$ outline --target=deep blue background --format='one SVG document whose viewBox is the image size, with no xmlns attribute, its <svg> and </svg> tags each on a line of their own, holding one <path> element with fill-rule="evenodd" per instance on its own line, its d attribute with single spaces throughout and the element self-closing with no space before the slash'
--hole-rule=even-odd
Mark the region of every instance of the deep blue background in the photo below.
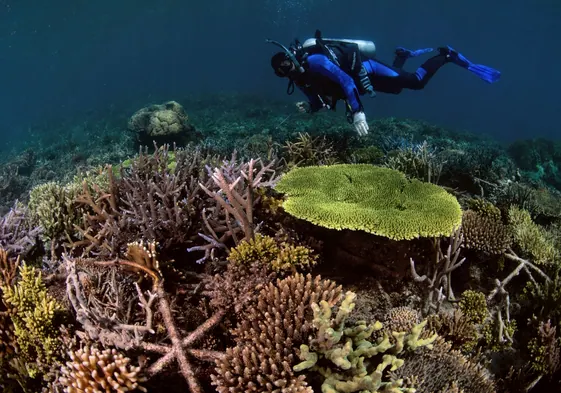
<svg viewBox="0 0 561 393">
<path fill-rule="evenodd" d="M 411 1 L 335 0 L 276 1 L 272 0 L 162 0 L 158 1 L 134 0 L 0 0 L 0 135 L 6 138 L 34 124 L 54 119 L 77 118 L 88 113 L 124 108 L 132 110 L 149 103 L 172 99 L 200 92 L 239 91 L 284 99 L 286 82 L 274 77 L 268 61 L 277 48 L 263 42 L 268 37 L 287 43 L 296 36 L 304 40 L 320 27 L 326 36 L 373 39 L 377 44 L 379 59 L 391 61 L 394 47 L 400 45 L 413 48 L 449 44 L 462 51 L 468 58 L 500 69 L 504 75 L 498 84 L 488 85 L 463 69 L 450 65 L 441 70 L 423 92 L 407 91 L 398 96 L 381 95 L 367 102 L 368 117 L 396 116 L 426 119 L 437 124 L 488 134 L 506 140 L 539 136 L 558 139 L 559 131 L 561 76 L 561 3 L 557 0 L 474 0 L 467 2 L 436 0 Z M 407 68 L 415 69 L 416 61 Z"/>
</svg>

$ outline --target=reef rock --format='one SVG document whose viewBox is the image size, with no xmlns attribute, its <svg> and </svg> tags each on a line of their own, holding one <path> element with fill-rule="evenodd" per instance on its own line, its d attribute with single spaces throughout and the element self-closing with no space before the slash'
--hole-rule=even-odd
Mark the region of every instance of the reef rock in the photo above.
<svg viewBox="0 0 561 393">
<path fill-rule="evenodd" d="M 128 124 L 128 129 L 136 134 L 138 144 L 151 145 L 154 141 L 160 145 L 166 143 L 176 143 L 180 145 L 196 140 L 198 136 L 194 126 L 189 123 L 188 115 L 180 104 L 174 101 L 170 101 L 163 104 L 157 105 L 152 105 L 139 110 L 130 117 Z"/>
</svg>

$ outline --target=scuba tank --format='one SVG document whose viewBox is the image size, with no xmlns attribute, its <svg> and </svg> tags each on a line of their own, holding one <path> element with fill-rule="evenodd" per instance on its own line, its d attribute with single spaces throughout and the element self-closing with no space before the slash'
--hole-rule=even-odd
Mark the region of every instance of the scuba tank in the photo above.
<svg viewBox="0 0 561 393">
<path fill-rule="evenodd" d="M 353 44 L 357 46 L 359 51 L 361 55 L 367 58 L 374 58 L 376 54 L 376 46 L 374 42 L 365 40 L 343 39 L 338 39 L 322 38 L 324 44 L 327 45 L 340 43 Z M 307 48 L 312 47 L 318 44 L 316 38 L 308 38 L 302 45 L 303 48 Z"/>
</svg>

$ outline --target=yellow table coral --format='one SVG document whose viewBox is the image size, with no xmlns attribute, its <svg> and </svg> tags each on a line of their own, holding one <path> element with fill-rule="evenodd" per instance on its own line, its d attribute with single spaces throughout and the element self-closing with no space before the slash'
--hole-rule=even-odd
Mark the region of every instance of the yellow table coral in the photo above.
<svg viewBox="0 0 561 393">
<path fill-rule="evenodd" d="M 283 205 L 284 209 L 293 216 L 326 228 L 360 230 L 397 240 L 410 239 L 421 237 L 449 236 L 461 223 L 462 211 L 457 199 L 439 186 L 429 183 L 407 179 L 403 173 L 392 169 L 364 164 L 339 164 L 341 165 L 318 166 L 295 168 L 284 175 L 276 186 L 276 190 L 286 194 L 287 198 Z"/>
</svg>

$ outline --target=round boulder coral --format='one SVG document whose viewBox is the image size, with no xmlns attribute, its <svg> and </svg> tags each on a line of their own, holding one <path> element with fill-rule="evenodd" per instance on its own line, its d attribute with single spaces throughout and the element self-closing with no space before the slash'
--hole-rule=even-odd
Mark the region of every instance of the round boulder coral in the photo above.
<svg viewBox="0 0 561 393">
<path fill-rule="evenodd" d="M 285 211 L 296 217 L 326 228 L 360 230 L 396 240 L 407 240 L 420 237 L 449 236 L 461 223 L 462 211 L 457 199 L 442 188 L 436 185 L 406 178 L 404 174 L 396 170 L 364 164 L 342 164 L 336 165 L 295 168 L 283 176 L 277 185 L 276 190 L 286 194 L 287 199 L 283 204 Z"/>
<path fill-rule="evenodd" d="M 177 143 L 184 143 L 194 140 L 197 134 L 193 126 L 189 123 L 187 114 L 182 106 L 173 100 L 160 105 L 154 105 L 138 110 L 129 120 L 128 125 L 128 129 L 136 134 L 138 142 L 142 144 L 150 144 L 154 141 L 159 144 L 176 142 Z"/>
</svg>

